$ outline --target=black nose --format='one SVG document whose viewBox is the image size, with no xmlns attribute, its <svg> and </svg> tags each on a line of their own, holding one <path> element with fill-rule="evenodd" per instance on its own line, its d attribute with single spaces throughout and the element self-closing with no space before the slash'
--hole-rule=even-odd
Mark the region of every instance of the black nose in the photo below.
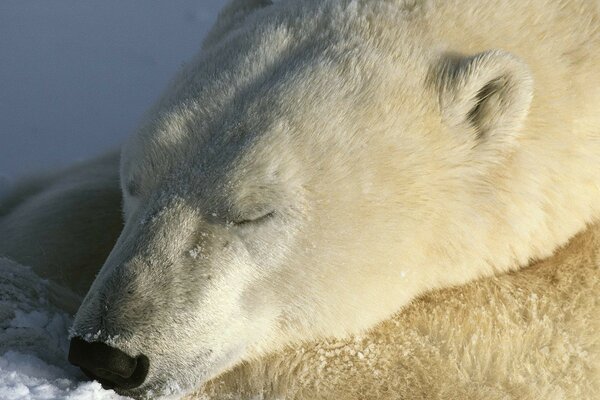
<svg viewBox="0 0 600 400">
<path fill-rule="evenodd" d="M 75 337 L 71 340 L 68 358 L 69 362 L 81 368 L 84 373 L 89 377 L 101 383 L 103 387 L 111 389 L 132 389 L 141 385 L 144 381 L 147 375 L 149 366 L 149 361 L 146 356 L 140 355 L 134 358 L 115 348 L 111 347 L 104 343 L 100 342 L 88 342 L 79 337 Z"/>
</svg>

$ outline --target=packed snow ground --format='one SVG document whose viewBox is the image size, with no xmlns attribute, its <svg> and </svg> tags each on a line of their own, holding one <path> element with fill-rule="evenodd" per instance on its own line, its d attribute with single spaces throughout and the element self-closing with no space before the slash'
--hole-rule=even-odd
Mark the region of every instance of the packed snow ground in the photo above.
<svg viewBox="0 0 600 400">
<path fill-rule="evenodd" d="M 112 391 L 103 390 L 98 382 L 85 382 L 83 374 L 67 362 L 68 346 L 68 331 L 73 318 L 67 313 L 69 292 L 41 278 L 28 268 L 6 259 L 0 259 L 0 399 L 13 400 L 48 400 L 55 399 L 86 400 L 123 399 Z"/>
<path fill-rule="evenodd" d="M 195 53 L 225 0 L 171 0 L 167 2 L 136 0 L 71 1 L 67 0 L 1 0 L 0 5 L 0 139 L 0 196 L 9 189 L 9 182 L 22 175 L 88 158 L 118 145 L 134 129 L 145 109 L 154 101 L 181 64 Z M 98 400 L 123 398 L 110 391 L 104 391 L 98 383 L 84 381 L 84 376 L 67 362 L 68 334 L 73 309 L 64 305 L 65 291 L 42 279 L 27 268 L 0 257 L 0 400 L 52 400 L 57 399 Z"/>
</svg>

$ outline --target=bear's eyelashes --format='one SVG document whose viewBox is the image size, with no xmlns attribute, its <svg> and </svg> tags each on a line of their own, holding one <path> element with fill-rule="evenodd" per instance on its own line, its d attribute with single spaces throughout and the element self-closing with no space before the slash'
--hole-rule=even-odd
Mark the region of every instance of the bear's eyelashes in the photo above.
<svg viewBox="0 0 600 400">
<path fill-rule="evenodd" d="M 265 222 L 269 220 L 276 215 L 276 211 L 270 211 L 270 212 L 259 214 L 256 216 L 252 216 L 244 218 L 242 218 L 232 221 L 233 224 L 237 226 L 245 226 L 251 224 L 256 224 Z"/>
</svg>

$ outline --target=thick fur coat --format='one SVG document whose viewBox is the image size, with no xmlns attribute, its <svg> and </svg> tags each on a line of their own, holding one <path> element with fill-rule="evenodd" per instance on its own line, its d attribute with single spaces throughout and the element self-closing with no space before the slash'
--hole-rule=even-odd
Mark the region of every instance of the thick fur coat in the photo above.
<svg viewBox="0 0 600 400">
<path fill-rule="evenodd" d="M 67 282 L 60 260 L 73 252 L 78 293 L 91 286 L 77 313 L 71 335 L 80 343 L 97 342 L 132 359 L 148 359 L 142 380 L 116 390 L 134 396 L 188 392 L 241 363 L 304 342 L 363 334 L 426 293 L 513 271 L 548 256 L 600 216 L 600 9 L 598 1 L 582 0 L 280 0 L 234 0 L 225 8 L 197 57 L 184 67 L 123 149 L 119 169 L 125 226 L 101 269 L 85 263 L 85 251 L 91 250 L 94 263 L 114 240 L 113 231 L 121 229 L 115 197 L 114 154 L 44 182 L 23 186 L 1 210 L 0 233 L 9 238 L 1 252 L 20 260 L 29 256 L 30 236 L 54 247 L 35 252 L 24 263 L 36 266 L 40 274 Z M 402 380 L 419 378 L 403 371 L 410 353 L 431 352 L 431 361 L 419 356 L 424 383 L 455 372 L 457 386 L 473 377 L 483 382 L 497 370 L 507 372 L 499 384 L 527 387 L 527 374 L 510 372 L 509 362 L 521 362 L 547 371 L 532 358 L 537 344 L 552 339 L 538 357 L 558 357 L 557 336 L 542 330 L 542 322 L 560 334 L 562 314 L 555 314 L 556 327 L 542 317 L 530 345 L 504 344 L 503 338 L 515 338 L 534 311 L 516 307 L 543 306 L 542 292 L 529 288 L 516 289 L 521 279 L 509 276 L 465 291 L 431 297 L 389 323 L 398 323 L 408 351 L 388 345 L 373 348 L 381 367 L 389 365 L 401 381 L 389 381 L 391 393 L 401 393 Z M 84 217 L 54 226 L 83 238 L 62 243 L 55 236 L 36 233 L 52 226 L 38 222 L 70 219 L 71 210 L 70 204 Z M 476 312 L 487 290 L 499 296 L 481 316 Z M 99 380 L 115 378 L 105 366 L 87 365 Z M 590 328 L 571 340 L 590 348 Z M 550 381 L 551 373 L 560 385 L 561 370 L 551 369 L 537 378 Z M 85 218 L 102 210 L 109 218 Z M 426 337 L 438 344 L 417 346 Z M 505 345 L 514 352 L 493 353 Z M 321 373 L 327 373 L 327 349 Z M 514 332 L 503 328 L 514 319 Z M 478 350 L 483 357 L 468 363 Z M 511 317 L 500 318 L 502 306 Z M 376 365 L 368 371 L 376 378 Z M 458 365 L 452 357 L 464 357 Z"/>
<path fill-rule="evenodd" d="M 597 399 L 600 392 L 600 259 L 600 225 L 595 225 L 578 235 L 548 259 L 536 262 L 520 271 L 480 280 L 461 287 L 445 289 L 420 297 L 404 310 L 364 334 L 345 339 L 304 343 L 267 357 L 249 361 L 209 383 L 204 389 L 189 398 L 208 399 L 267 399 L 408 400 L 536 400 Z"/>
</svg>

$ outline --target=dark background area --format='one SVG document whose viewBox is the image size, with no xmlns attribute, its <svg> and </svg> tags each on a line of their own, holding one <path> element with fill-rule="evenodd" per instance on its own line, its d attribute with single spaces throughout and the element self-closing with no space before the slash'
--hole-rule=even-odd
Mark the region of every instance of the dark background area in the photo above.
<svg viewBox="0 0 600 400">
<path fill-rule="evenodd" d="M 21 176 L 83 160 L 118 146 L 135 128 L 143 113 L 156 99 L 182 63 L 197 52 L 203 37 L 212 24 L 225 0 L 98 0 L 1 0 L 0 5 L 0 190 Z"/>
</svg>

